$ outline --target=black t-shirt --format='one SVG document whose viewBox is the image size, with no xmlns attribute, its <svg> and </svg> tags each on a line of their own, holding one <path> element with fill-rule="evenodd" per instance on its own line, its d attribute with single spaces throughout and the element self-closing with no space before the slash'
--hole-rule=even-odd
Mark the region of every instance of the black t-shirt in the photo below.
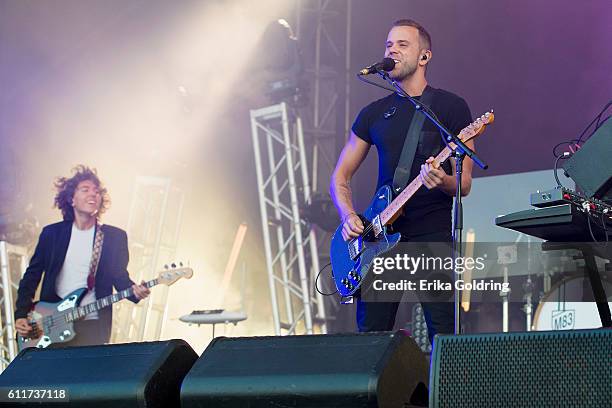
<svg viewBox="0 0 612 408">
<path fill-rule="evenodd" d="M 352 127 L 354 133 L 369 144 L 376 146 L 379 158 L 379 169 L 377 189 L 384 185 L 392 185 L 394 173 L 400 158 L 406 136 L 415 111 L 414 104 L 395 93 L 373 102 L 361 110 Z M 394 224 L 394 229 L 400 231 L 404 235 L 417 235 L 442 231 L 450 231 L 451 223 L 452 197 L 438 189 L 428 190 L 424 185 L 406 204 L 404 214 Z M 433 101 L 430 108 L 450 131 L 457 134 L 472 121 L 469 108 L 464 99 L 450 92 L 427 86 L 427 92 L 433 92 Z M 425 119 L 411 170 L 410 181 L 419 175 L 421 166 L 429 156 L 435 157 L 445 146 L 439 131 L 429 120 Z M 448 160 L 443 166 L 447 174 L 453 174 Z"/>
</svg>

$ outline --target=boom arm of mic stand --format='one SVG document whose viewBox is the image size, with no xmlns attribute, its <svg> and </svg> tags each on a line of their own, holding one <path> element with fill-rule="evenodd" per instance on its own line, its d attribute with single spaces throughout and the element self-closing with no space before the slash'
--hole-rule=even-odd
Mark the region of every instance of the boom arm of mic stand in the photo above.
<svg viewBox="0 0 612 408">
<path fill-rule="evenodd" d="M 488 165 L 483 162 L 476 154 L 474 151 L 467 146 L 455 135 L 451 132 L 436 118 L 434 113 L 426 106 L 420 103 L 406 93 L 396 81 L 390 78 L 386 72 L 381 70 L 377 70 L 378 74 L 386 81 L 392 85 L 401 96 L 405 97 L 412 102 L 416 110 L 422 113 L 437 127 L 446 135 L 445 139 L 445 143 L 451 142 L 455 143 L 460 154 L 464 154 L 471 158 L 478 166 L 484 170 L 488 169 Z"/>
</svg>

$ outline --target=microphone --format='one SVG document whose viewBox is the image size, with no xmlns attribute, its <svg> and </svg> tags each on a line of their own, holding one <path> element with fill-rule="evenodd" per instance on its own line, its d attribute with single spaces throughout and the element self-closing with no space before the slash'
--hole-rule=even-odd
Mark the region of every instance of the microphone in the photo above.
<svg viewBox="0 0 612 408">
<path fill-rule="evenodd" d="M 395 61 L 391 58 L 384 58 L 381 62 L 371 65 L 359 71 L 359 75 L 366 75 L 378 72 L 379 70 L 388 71 L 386 72 L 393 70 L 395 66 Z"/>
</svg>

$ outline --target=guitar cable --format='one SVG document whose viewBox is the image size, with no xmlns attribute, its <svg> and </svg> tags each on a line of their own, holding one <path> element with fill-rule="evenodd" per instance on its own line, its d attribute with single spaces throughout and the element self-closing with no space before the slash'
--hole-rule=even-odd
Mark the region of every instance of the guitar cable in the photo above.
<svg viewBox="0 0 612 408">
<path fill-rule="evenodd" d="M 325 293 L 321 291 L 318 287 L 318 281 L 321 274 L 328 266 L 331 266 L 331 262 L 330 262 L 324 266 L 323 267 L 317 274 L 315 281 L 314 287 L 316 291 L 320 294 L 324 296 L 331 296 L 337 293 L 339 293 L 338 292 L 337 288 L 334 292 L 329 293 Z M 330 268 L 332 278 L 334 277 L 333 272 L 334 271 Z"/>
</svg>

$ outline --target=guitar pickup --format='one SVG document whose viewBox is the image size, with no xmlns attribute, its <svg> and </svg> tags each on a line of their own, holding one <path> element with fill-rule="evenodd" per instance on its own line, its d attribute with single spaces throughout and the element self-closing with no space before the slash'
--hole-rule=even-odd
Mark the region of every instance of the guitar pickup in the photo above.
<svg viewBox="0 0 612 408">
<path fill-rule="evenodd" d="M 354 261 L 363 251 L 363 243 L 361 235 L 348 243 L 349 254 L 352 261 L 353 260 Z"/>
<path fill-rule="evenodd" d="M 377 237 L 383 232 L 383 227 L 381 223 L 380 216 L 381 215 L 377 215 L 372 221 L 374 236 Z"/>
</svg>

